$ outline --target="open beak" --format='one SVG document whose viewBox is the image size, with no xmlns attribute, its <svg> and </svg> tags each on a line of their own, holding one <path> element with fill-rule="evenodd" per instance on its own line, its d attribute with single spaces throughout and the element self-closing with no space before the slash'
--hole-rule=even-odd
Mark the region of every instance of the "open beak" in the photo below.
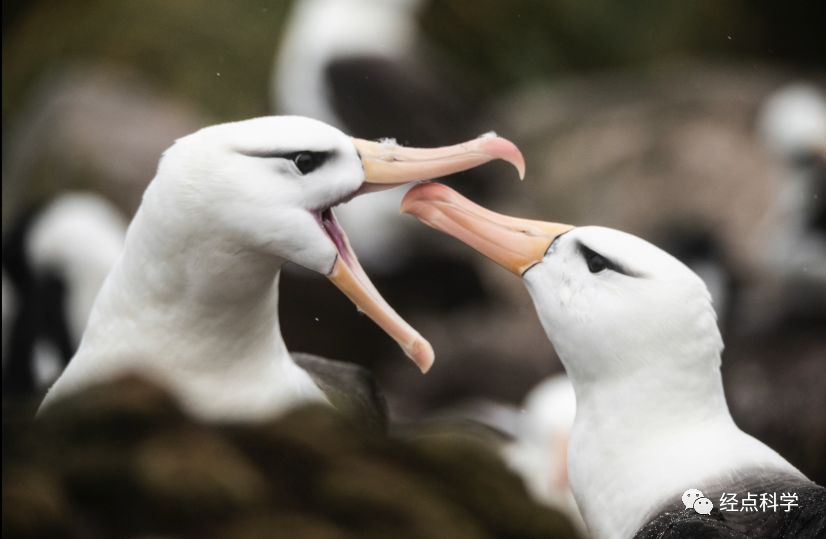
<svg viewBox="0 0 826 539">
<path fill-rule="evenodd" d="M 457 238 L 513 273 L 520 276 L 533 266 L 541 261 L 549 247 L 557 237 L 574 227 L 570 225 L 515 218 L 495 213 L 472 202 L 445 185 L 431 183 L 416 186 L 407 193 L 401 204 L 401 211 L 413 215 L 429 226 Z"/>
<path fill-rule="evenodd" d="M 352 139 L 362 160 L 366 180 L 359 194 L 380 188 L 416 181 L 432 179 L 470 169 L 496 159 L 508 161 L 517 168 L 520 178 L 524 176 L 525 164 L 521 153 L 514 144 L 505 139 L 497 137 L 481 137 L 474 140 L 452 146 L 428 149 L 402 147 L 390 142 L 374 142 L 358 139 Z M 319 214 L 320 224 L 336 246 L 338 256 L 328 277 L 356 306 L 359 310 L 368 316 L 393 338 L 424 374 L 429 370 L 434 360 L 434 353 L 430 344 L 389 306 L 371 282 L 358 261 L 343 230 L 338 224 L 332 211 L 328 209 Z"/>
</svg>

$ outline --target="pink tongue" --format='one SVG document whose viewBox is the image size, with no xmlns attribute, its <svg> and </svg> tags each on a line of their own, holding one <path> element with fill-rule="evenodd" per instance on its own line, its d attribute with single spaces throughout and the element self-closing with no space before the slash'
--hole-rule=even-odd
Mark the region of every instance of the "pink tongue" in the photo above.
<svg viewBox="0 0 826 539">
<path fill-rule="evenodd" d="M 326 232 L 333 242 L 339 254 L 348 266 L 356 265 L 361 269 L 356 256 L 351 247 L 345 232 L 338 223 L 331 208 L 321 214 L 322 224 Z"/>
<path fill-rule="evenodd" d="M 434 355 L 432 348 L 428 342 L 390 307 L 372 283 L 364 271 L 351 247 L 345 232 L 339 225 L 332 211 L 327 209 L 321 216 L 323 227 L 335 245 L 339 256 L 329 277 L 356 306 L 359 310 L 368 316 L 399 344 L 408 356 L 413 360 L 423 373 L 427 372 L 433 363 Z"/>
</svg>

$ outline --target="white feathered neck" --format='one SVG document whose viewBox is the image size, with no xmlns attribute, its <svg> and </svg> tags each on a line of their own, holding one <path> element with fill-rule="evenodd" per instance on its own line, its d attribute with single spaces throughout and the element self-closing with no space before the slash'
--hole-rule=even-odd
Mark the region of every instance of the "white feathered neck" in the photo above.
<svg viewBox="0 0 826 539">
<path fill-rule="evenodd" d="M 169 202 L 155 180 L 146 191 L 143 203 L 128 230 L 124 252 L 103 286 L 77 354 L 44 400 L 44 407 L 63 395 L 81 387 L 120 373 L 135 371 L 151 377 L 173 390 L 191 412 L 209 419 L 252 419 L 272 415 L 303 399 L 327 400 L 308 375 L 291 360 L 280 332 L 278 316 L 278 278 L 282 261 L 250 252 L 239 253 L 237 246 L 222 235 L 210 233 L 211 223 L 186 214 L 189 209 Z"/>
</svg>

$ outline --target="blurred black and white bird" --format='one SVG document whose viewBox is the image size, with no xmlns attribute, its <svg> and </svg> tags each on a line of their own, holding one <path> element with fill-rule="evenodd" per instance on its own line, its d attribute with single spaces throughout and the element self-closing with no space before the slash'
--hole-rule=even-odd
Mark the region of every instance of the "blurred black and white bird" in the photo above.
<svg viewBox="0 0 826 539">
<path fill-rule="evenodd" d="M 449 66 L 428 43 L 419 26 L 418 17 L 426 3 L 422 0 L 298 0 L 292 9 L 275 61 L 271 85 L 275 112 L 282 114 L 296 114 L 318 119 L 362 138 L 375 139 L 391 133 L 400 144 L 419 146 L 441 145 L 479 135 L 496 127 L 482 105 L 482 97 L 476 94 L 453 66 Z M 406 221 L 397 219 L 398 204 L 406 189 L 399 188 L 356 200 L 339 211 L 341 222 L 353 232 L 354 245 L 368 270 L 390 274 L 403 269 L 403 262 L 421 253 L 411 238 L 416 232 Z M 485 180 L 485 171 L 472 171 L 463 174 L 474 179 L 471 186 L 462 181 L 477 196 L 494 188 Z M 391 249 L 395 256 L 385 255 Z"/>
<path fill-rule="evenodd" d="M 776 201 L 765 216 L 765 246 L 761 259 L 765 269 L 772 273 L 787 299 L 798 303 L 804 315 L 815 313 L 826 317 L 826 204 L 826 96 L 820 88 L 809 84 L 797 83 L 782 87 L 767 98 L 760 111 L 758 119 L 758 133 L 765 146 L 779 162 L 778 171 L 783 186 Z"/>
<path fill-rule="evenodd" d="M 78 347 L 95 299 L 108 273 L 121 253 L 126 232 L 126 219 L 109 201 L 91 192 L 68 192 L 26 213 L 14 224 L 3 242 L 3 335 L 3 390 L 20 396 L 32 395 L 44 390 L 55 381 Z"/>
</svg>

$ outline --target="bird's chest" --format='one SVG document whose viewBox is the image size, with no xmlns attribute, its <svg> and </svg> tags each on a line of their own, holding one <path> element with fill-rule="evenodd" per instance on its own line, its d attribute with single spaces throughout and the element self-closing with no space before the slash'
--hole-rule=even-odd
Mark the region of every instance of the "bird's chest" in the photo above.
<svg viewBox="0 0 826 539">
<path fill-rule="evenodd" d="M 690 481 L 695 461 L 681 459 L 680 442 L 667 433 L 652 437 L 638 430 L 633 423 L 621 424 L 598 424 L 578 419 L 572 434 L 569 450 L 569 472 L 572 491 L 592 535 L 598 538 L 619 538 L 632 536 L 647 520 L 651 511 L 673 496 L 678 500 L 685 488 L 683 482 Z M 692 442 L 689 436 L 685 443 Z"/>
<path fill-rule="evenodd" d="M 644 475 L 641 476 L 635 462 L 629 460 L 625 454 L 627 442 L 623 436 L 611 436 L 590 431 L 583 424 L 573 430 L 569 450 L 569 475 L 571 487 L 578 505 L 591 534 L 598 538 L 626 537 L 630 534 L 623 529 L 635 526 L 630 521 L 644 509 L 641 498 L 645 498 L 643 490 Z"/>
<path fill-rule="evenodd" d="M 174 385 L 173 390 L 179 397 L 182 403 L 191 413 L 209 420 L 261 420 L 276 415 L 293 406 L 309 402 L 328 403 L 326 397 L 307 373 L 287 358 L 269 358 L 266 362 L 253 366 L 238 365 L 226 370 L 218 376 L 213 373 L 201 371 L 190 376 L 165 377 Z"/>
<path fill-rule="evenodd" d="M 112 332 L 103 339 L 87 342 L 70 364 L 73 368 L 61 383 L 69 388 L 85 385 L 94 380 L 110 378 L 126 372 L 135 373 L 153 380 L 170 390 L 190 413 L 207 420 L 250 420 L 268 418 L 302 402 L 327 402 L 324 395 L 307 373 L 292 361 L 280 340 L 263 335 L 256 338 L 218 338 L 201 335 L 193 336 L 185 331 L 171 332 L 161 326 L 146 326 L 138 338 L 137 332 Z M 120 339 L 113 338 L 118 334 L 128 336 Z"/>
</svg>

